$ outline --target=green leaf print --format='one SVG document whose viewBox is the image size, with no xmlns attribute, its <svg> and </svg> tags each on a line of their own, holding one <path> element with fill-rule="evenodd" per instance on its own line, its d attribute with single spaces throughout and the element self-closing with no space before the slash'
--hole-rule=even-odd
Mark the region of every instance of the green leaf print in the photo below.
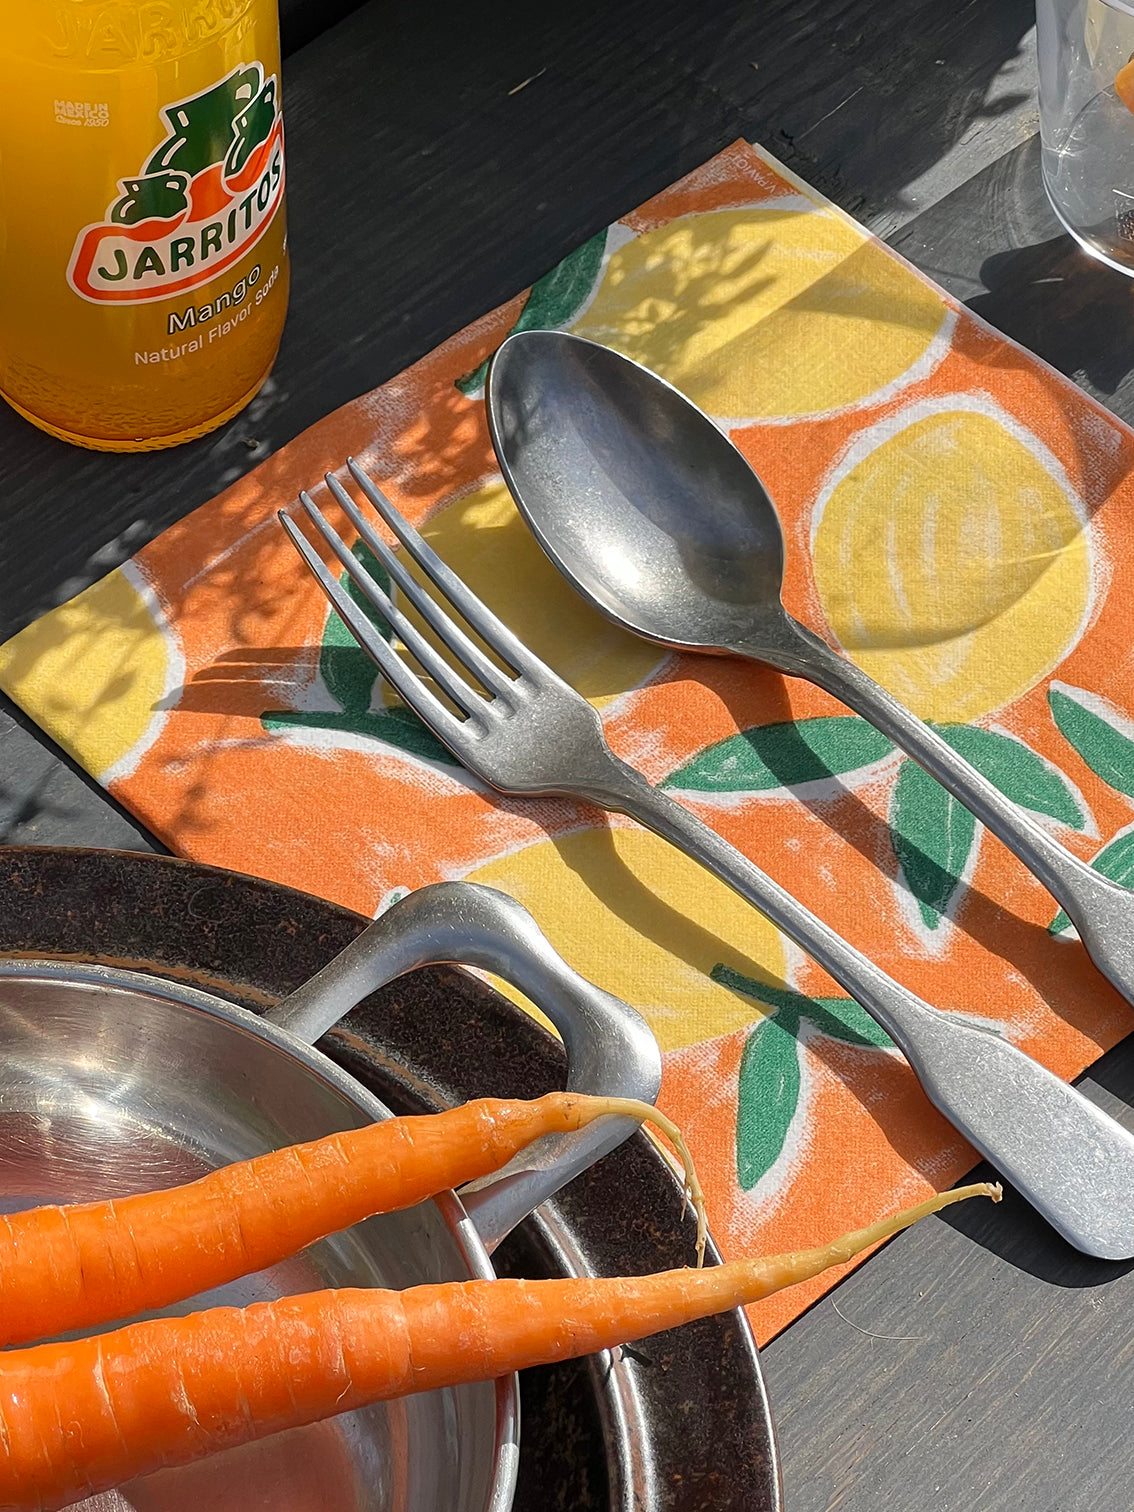
<svg viewBox="0 0 1134 1512">
<path fill-rule="evenodd" d="M 664 780 L 661 787 L 702 793 L 737 793 L 775 790 L 849 774 L 872 765 L 892 752 L 892 744 L 866 721 L 854 716 L 829 716 L 754 727 L 728 737 L 708 747 Z"/>
<path fill-rule="evenodd" d="M 400 704 L 388 708 L 370 709 L 379 670 L 366 652 L 362 650 L 336 612 L 329 610 L 323 633 L 318 672 L 329 694 L 340 705 L 339 711 L 313 710 L 272 710 L 261 714 L 261 726 L 270 732 L 292 729 L 336 730 L 377 739 L 419 757 L 456 766 L 456 759 L 411 710 Z M 352 550 L 352 554 L 386 592 L 390 591 L 390 579 L 379 561 L 361 541 Z M 383 639 L 390 639 L 389 626 L 369 608 L 356 585 L 344 574 L 340 580 L 348 595 L 365 612 Z"/>
<path fill-rule="evenodd" d="M 709 973 L 714 981 L 771 1007 L 775 1011 L 755 1025 L 746 1043 L 739 1070 L 736 1157 L 738 1181 L 743 1190 L 753 1189 L 781 1155 L 798 1110 L 801 1081 L 799 1031 L 804 1019 L 827 1037 L 868 1049 L 892 1048 L 892 1041 L 859 1004 L 848 998 L 810 998 L 803 994 L 747 977 L 720 963 Z"/>
<path fill-rule="evenodd" d="M 746 1043 L 739 1070 L 736 1145 L 737 1177 L 742 1190 L 751 1190 L 775 1163 L 781 1153 L 797 1111 L 801 1078 L 797 1036 L 798 1022 L 787 1009 L 756 1024 Z"/>
<path fill-rule="evenodd" d="M 1094 773 L 1112 788 L 1128 797 L 1134 797 L 1134 740 L 1120 727 L 1127 721 L 1101 699 L 1080 689 L 1053 685 L 1048 692 L 1049 707 L 1057 727 Z"/>
<path fill-rule="evenodd" d="M 976 822 L 972 815 L 921 768 L 911 761 L 904 761 L 891 800 L 889 816 L 893 848 L 906 883 L 916 900 L 925 926 L 934 931 L 960 882 L 975 840 Z"/>
<path fill-rule="evenodd" d="M 577 316 L 590 297 L 602 267 L 608 234 L 604 229 L 572 252 L 533 285 L 512 332 L 535 329 L 548 330 L 564 327 Z M 483 389 L 489 362 L 487 358 L 479 366 L 456 381 L 456 386 L 465 396 L 473 397 Z"/>
<path fill-rule="evenodd" d="M 1129 889 L 1134 889 L 1134 828 L 1121 833 L 1109 842 L 1091 861 L 1091 867 L 1105 877 Z M 1060 910 L 1048 928 L 1051 934 L 1058 934 L 1071 927 L 1071 922 L 1064 911 Z"/>
<path fill-rule="evenodd" d="M 1053 767 L 1045 762 L 1020 739 L 973 725 L 953 724 L 933 727 L 946 741 L 1012 801 L 1027 809 L 1050 817 L 1079 831 L 1086 826 L 1086 815 L 1066 779 Z"/>
<path fill-rule="evenodd" d="M 902 764 L 892 798 L 889 817 L 894 848 L 905 882 L 916 899 L 926 927 L 935 930 L 957 889 L 976 840 L 976 824 L 972 815 L 911 760 Z M 933 726 L 946 741 L 1009 798 L 1025 808 L 1082 831 L 1088 818 L 1068 781 L 1018 738 L 971 725 L 954 724 Z"/>
<path fill-rule="evenodd" d="M 269 732 L 291 729 L 328 729 L 373 738 L 425 759 L 439 761 L 452 766 L 461 765 L 448 748 L 435 738 L 412 711 L 399 705 L 387 709 L 350 714 L 331 711 L 267 711 L 261 717 L 262 727 Z"/>
</svg>

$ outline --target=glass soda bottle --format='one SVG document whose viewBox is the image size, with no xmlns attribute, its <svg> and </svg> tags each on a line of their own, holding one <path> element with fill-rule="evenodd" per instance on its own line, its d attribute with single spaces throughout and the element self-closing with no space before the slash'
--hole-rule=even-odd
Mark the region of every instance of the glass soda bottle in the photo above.
<svg viewBox="0 0 1134 1512">
<path fill-rule="evenodd" d="M 277 0 L 4 0 L 0 42 L 0 394 L 29 421 L 65 440 L 98 450 L 129 451 L 168 447 L 206 433 L 236 414 L 258 391 L 275 360 L 289 296 Z"/>
</svg>

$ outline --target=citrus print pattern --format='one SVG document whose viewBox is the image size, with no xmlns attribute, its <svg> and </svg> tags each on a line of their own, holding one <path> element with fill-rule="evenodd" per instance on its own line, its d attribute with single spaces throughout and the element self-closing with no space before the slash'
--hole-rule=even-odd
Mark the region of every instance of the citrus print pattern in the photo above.
<svg viewBox="0 0 1134 1512">
<path fill-rule="evenodd" d="M 892 849 L 899 868 L 897 885 L 915 900 L 922 930 L 937 931 L 975 857 L 979 833 L 973 816 L 909 758 L 899 757 L 887 738 L 857 716 L 825 716 L 742 730 L 703 750 L 660 784 L 690 796 L 731 794 L 750 797 L 758 792 L 804 797 L 833 796 L 840 782 L 877 782 L 888 765 L 895 776 L 888 813 Z M 1078 830 L 1086 829 L 1087 819 L 1080 795 L 1053 763 L 1047 762 L 1017 737 L 978 725 L 936 724 L 936 731 L 1012 800 L 1035 815 Z"/>
<path fill-rule="evenodd" d="M 570 329 L 650 366 L 713 416 L 781 419 L 842 409 L 863 402 L 924 365 L 951 319 L 951 311 L 938 293 L 848 222 L 799 195 L 778 203 L 690 215 L 627 239 L 611 254 L 594 297 Z"/>
<path fill-rule="evenodd" d="M 498 476 L 483 413 L 484 362 L 516 325 L 567 327 L 612 343 L 677 382 L 731 434 L 775 499 L 786 532 L 786 607 L 891 687 L 1006 792 L 1104 873 L 1134 886 L 1134 697 L 1128 672 L 1134 621 L 1134 436 L 1080 391 L 987 328 L 756 149 L 739 143 L 578 249 L 529 292 L 488 315 L 391 382 L 339 410 L 145 548 L 129 566 L 24 632 L 0 652 L 0 683 L 178 853 L 314 891 L 372 917 L 400 892 L 442 878 L 479 878 L 521 899 L 573 966 L 642 1009 L 664 1047 L 663 1107 L 685 1127 L 707 1183 L 714 1236 L 727 1254 L 775 1252 L 816 1243 L 958 1179 L 975 1156 L 927 1102 L 902 1056 L 822 972 L 690 861 L 625 820 L 560 800 L 502 798 L 472 778 L 388 691 L 319 593 L 274 518 L 305 487 L 348 529 L 318 478 L 353 454 L 493 608 L 596 705 L 612 746 L 926 1000 L 982 1018 L 1068 1078 L 1134 1027 L 1134 1012 L 1101 981 L 1045 890 L 912 762 L 825 693 L 748 662 L 671 653 L 623 635 L 573 597 L 524 532 Z M 756 1333 L 766 1340 L 831 1284 L 828 1276 L 752 1309 Z"/>
<path fill-rule="evenodd" d="M 1060 662 L 1079 636 L 1091 597 L 1090 542 L 1082 511 L 1059 467 L 1034 436 L 990 405 L 959 398 L 912 406 L 858 436 L 824 489 L 816 508 L 810 547 L 816 588 L 833 637 L 860 666 L 923 719 L 961 723 L 980 718 L 1016 700 Z"/>
<path fill-rule="evenodd" d="M 58 744 L 95 777 L 107 783 L 128 774 L 159 733 L 165 718 L 165 704 L 180 688 L 184 664 L 174 633 L 165 622 L 152 590 L 133 563 L 126 563 L 0 649 L 0 678 L 12 697 L 26 707 L 35 708 Z"/>
<path fill-rule="evenodd" d="M 594 615 L 546 558 L 522 520 L 503 481 L 496 480 L 447 504 L 431 517 L 422 533 L 428 542 L 487 604 L 539 655 L 597 707 L 647 679 L 665 659 L 664 651 Z M 445 651 L 414 609 L 399 599 L 399 605 L 437 650 Z M 410 568 L 420 582 L 428 581 L 414 563 Z"/>
<path fill-rule="evenodd" d="M 647 1017 L 663 1051 L 698 1043 L 749 1025 L 768 1008 L 754 997 L 753 981 L 772 994 L 787 971 L 787 946 L 777 931 L 725 886 L 653 834 L 614 822 L 608 827 L 589 827 L 549 840 L 542 840 L 471 870 L 467 879 L 495 887 L 517 899 L 541 922 L 555 948 L 583 974 L 634 1005 Z M 747 990 L 737 992 L 732 979 L 745 981 Z"/>
</svg>

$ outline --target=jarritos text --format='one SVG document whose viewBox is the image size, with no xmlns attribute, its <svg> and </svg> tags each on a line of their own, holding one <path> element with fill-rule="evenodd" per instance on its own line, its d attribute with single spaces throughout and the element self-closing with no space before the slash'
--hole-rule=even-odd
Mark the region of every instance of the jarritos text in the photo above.
<svg viewBox="0 0 1134 1512">
<path fill-rule="evenodd" d="M 236 262 L 256 244 L 268 228 L 281 202 L 284 185 L 283 131 L 275 76 L 265 78 L 261 63 L 240 66 L 211 88 L 162 110 L 168 134 L 147 159 L 137 177 L 120 181 L 120 195 L 109 208 L 104 222 L 86 227 L 77 239 L 67 274 L 69 285 L 83 298 L 98 303 L 156 301 L 203 285 Z"/>
</svg>

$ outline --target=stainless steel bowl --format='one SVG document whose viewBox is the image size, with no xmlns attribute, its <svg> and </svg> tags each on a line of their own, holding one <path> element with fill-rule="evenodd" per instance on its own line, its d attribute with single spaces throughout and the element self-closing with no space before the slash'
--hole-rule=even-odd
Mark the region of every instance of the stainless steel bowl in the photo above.
<svg viewBox="0 0 1134 1512">
<path fill-rule="evenodd" d="M 306 985 L 264 1019 L 194 988 L 111 968 L 56 962 L 0 961 L 0 1203 L 7 1212 L 47 1201 L 80 1201 L 178 1184 L 231 1161 L 391 1115 L 382 1103 L 310 1044 L 367 993 L 421 964 L 456 962 L 489 969 L 513 983 L 547 1013 L 565 1039 L 571 1088 L 654 1100 L 661 1081 L 658 1048 L 640 1015 L 571 972 L 518 904 L 491 889 L 455 883 L 423 889 L 394 906 Z M 141 1480 L 81 1504 L 105 1512 L 223 1512 L 275 1508 L 306 1512 L 509 1512 L 514 1490 L 519 1427 L 516 1382 L 510 1378 L 382 1404 Z M 287 1262 L 181 1306 L 179 1311 L 222 1302 L 240 1304 L 329 1285 L 396 1287 L 493 1275 L 490 1251 L 516 1222 L 634 1129 L 632 1122 L 607 1120 L 576 1136 L 544 1142 L 460 1201 L 451 1193 L 404 1213 L 373 1218 Z"/>
</svg>

